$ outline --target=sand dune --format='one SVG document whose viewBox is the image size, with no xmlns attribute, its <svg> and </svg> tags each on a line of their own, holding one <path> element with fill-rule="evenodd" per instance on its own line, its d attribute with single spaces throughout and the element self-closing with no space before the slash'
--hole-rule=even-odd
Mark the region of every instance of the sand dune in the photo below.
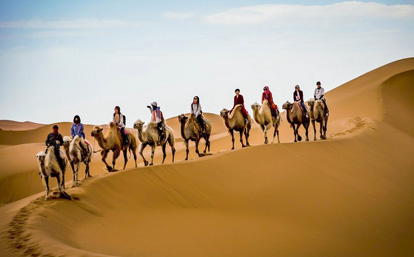
<svg viewBox="0 0 414 257">
<path fill-rule="evenodd" d="M 67 189 L 75 200 L 69 201 L 55 197 L 49 201 L 43 201 L 43 187 L 40 183 L 33 151 L 42 147 L 41 142 L 49 128 L 41 127 L 27 131 L 0 131 L 0 159 L 4 164 L 0 174 L 0 199 L 4 206 L 0 207 L 0 225 L 3 236 L 0 240 L 1 255 L 108 256 L 411 256 L 414 250 L 414 146 L 414 89 L 414 57 L 388 64 L 353 80 L 327 93 L 331 114 L 328 126 L 328 140 L 324 141 L 293 143 L 293 134 L 285 119 L 280 128 L 281 144 L 263 145 L 263 136 L 257 125 L 251 130 L 251 147 L 242 149 L 237 141 L 235 151 L 229 151 L 231 143 L 221 118 L 210 113 L 209 118 L 215 128 L 212 138 L 212 155 L 200 158 L 190 149 L 190 161 L 183 162 L 185 150 L 182 142 L 177 142 L 177 163 L 170 165 L 170 152 L 164 165 L 134 169 L 131 160 L 126 171 L 110 174 L 105 171 L 98 155 L 93 158 L 91 174 L 95 176 L 77 188 Z M 175 117 L 167 122 L 177 133 L 180 127 Z M 20 134 L 25 140 L 9 139 Z M 159 148 L 155 162 L 160 163 Z M 61 123 L 63 129 L 71 124 Z"/>
</svg>

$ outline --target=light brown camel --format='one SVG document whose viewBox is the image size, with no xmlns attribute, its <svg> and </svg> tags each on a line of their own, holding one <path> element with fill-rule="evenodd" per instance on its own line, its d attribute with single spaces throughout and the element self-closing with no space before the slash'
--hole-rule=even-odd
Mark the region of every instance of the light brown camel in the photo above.
<svg viewBox="0 0 414 257">
<path fill-rule="evenodd" d="M 130 140 L 128 146 L 122 146 L 121 142 L 122 138 L 121 133 L 115 123 L 111 122 L 109 124 L 109 132 L 105 138 L 102 132 L 103 128 L 99 127 L 100 126 L 95 126 L 90 135 L 95 138 L 102 150 L 101 151 L 102 160 L 105 164 L 109 172 L 115 171 L 115 165 L 116 159 L 119 157 L 121 149 L 123 151 L 124 159 L 124 170 L 128 161 L 127 154 L 128 147 L 129 151 L 133 153 L 135 162 L 135 167 L 137 167 L 137 157 L 136 155 L 137 141 L 134 135 L 131 133 L 128 134 Z M 106 159 L 109 151 L 113 151 L 113 156 L 112 167 L 107 164 Z"/>
<path fill-rule="evenodd" d="M 230 134 L 232 138 L 232 151 L 234 148 L 234 130 L 239 132 L 240 134 L 240 141 L 242 145 L 242 147 L 249 146 L 250 146 L 248 139 L 249 137 L 249 132 L 251 128 L 251 117 L 248 113 L 248 122 L 246 125 L 245 119 L 241 111 L 241 105 L 236 105 L 233 110 L 231 114 L 230 115 L 228 109 L 223 109 L 220 113 L 220 115 L 223 119 L 226 127 L 227 127 Z M 244 145 L 243 140 L 243 133 L 244 133 L 246 141 L 246 145 Z"/>
<path fill-rule="evenodd" d="M 48 200 L 49 196 L 49 177 L 56 177 L 57 181 L 58 188 L 60 192 L 61 197 L 71 199 L 71 198 L 65 191 L 65 173 L 67 160 L 66 156 L 63 151 L 60 151 L 61 156 L 64 164 L 64 169 L 62 170 L 59 164 L 55 155 L 55 146 L 50 146 L 47 150 L 47 154 L 42 151 L 36 155 L 38 162 L 41 176 L 44 181 L 46 188 L 46 193 L 45 200 Z"/>
<path fill-rule="evenodd" d="M 174 162 L 174 158 L 176 150 L 175 149 L 175 140 L 172 128 L 165 124 L 165 140 L 160 140 L 158 131 L 157 124 L 151 121 L 146 127 L 144 132 L 144 122 L 138 119 L 134 124 L 134 128 L 138 130 L 138 138 L 141 143 L 139 152 L 142 157 L 145 166 L 147 166 L 148 162 L 145 158 L 143 154 L 144 149 L 147 145 L 151 146 L 151 162 L 149 163 L 150 167 L 153 163 L 154 154 L 156 146 L 162 146 L 163 156 L 162 165 L 166 157 L 166 149 L 167 141 L 170 146 L 172 153 L 172 162 Z"/>
<path fill-rule="evenodd" d="M 273 138 L 272 143 L 273 143 L 276 135 L 277 133 L 278 143 L 280 143 L 279 136 L 279 132 L 278 128 L 280 124 L 281 120 L 280 114 L 275 117 L 273 116 L 267 100 L 264 100 L 262 105 L 257 104 L 259 103 L 254 103 L 251 107 L 253 111 L 253 115 L 254 119 L 260 126 L 263 132 L 265 141 L 264 143 L 267 144 L 268 142 L 267 132 L 272 126 L 274 127 Z"/>
<path fill-rule="evenodd" d="M 85 143 L 86 149 L 86 156 L 84 156 L 81 147 L 82 139 L 77 135 L 72 139 L 66 135 L 63 139 L 64 143 L 64 148 L 73 172 L 73 186 L 79 186 L 78 179 L 78 173 L 81 161 L 86 165 L 84 181 L 87 177 L 91 177 L 89 170 L 89 164 L 91 160 L 93 149 L 89 143 Z M 85 142 L 87 140 L 82 140 Z"/>
<path fill-rule="evenodd" d="M 293 129 L 295 138 L 294 142 L 301 141 L 302 137 L 299 135 L 298 130 L 301 124 L 302 124 L 305 129 L 306 141 L 309 141 L 308 134 L 309 120 L 310 122 L 309 118 L 306 117 L 301 109 L 300 104 L 299 102 L 294 102 L 293 104 L 287 101 L 285 104 L 283 104 L 282 108 L 286 110 L 286 116 L 287 120 L 291 125 Z"/>
<path fill-rule="evenodd" d="M 190 118 L 182 114 L 177 117 L 181 125 L 181 135 L 184 141 L 186 148 L 186 156 L 185 160 L 188 160 L 189 149 L 189 145 L 188 141 L 195 141 L 195 145 L 196 151 L 199 157 L 206 155 L 207 147 L 210 153 L 210 140 L 209 140 L 212 130 L 212 126 L 210 122 L 206 119 L 204 119 L 205 125 L 205 133 L 202 133 L 201 129 L 199 125 L 195 116 L 190 114 Z M 202 155 L 200 154 L 198 148 L 199 142 L 202 137 L 205 141 L 205 148 Z"/>
<path fill-rule="evenodd" d="M 310 116 L 314 131 L 314 141 L 316 141 L 316 128 L 315 121 L 319 123 L 320 123 L 320 138 L 322 139 L 326 139 L 326 133 L 327 129 L 328 117 L 326 114 L 325 105 L 324 105 L 322 100 L 316 100 L 312 99 L 307 102 L 310 108 Z"/>
</svg>

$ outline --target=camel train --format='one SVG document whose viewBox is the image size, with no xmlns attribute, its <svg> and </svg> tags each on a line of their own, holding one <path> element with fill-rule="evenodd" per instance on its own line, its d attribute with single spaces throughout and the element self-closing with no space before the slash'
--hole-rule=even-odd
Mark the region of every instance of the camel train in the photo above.
<svg viewBox="0 0 414 257">
<path fill-rule="evenodd" d="M 78 174 L 81 162 L 85 164 L 85 172 L 84 181 L 90 176 L 89 166 L 94 152 L 92 146 L 85 140 L 84 133 L 82 137 L 77 135 L 73 137 L 63 136 L 63 148 L 60 152 L 61 161 L 55 153 L 59 147 L 60 142 L 56 141 L 57 146 L 50 146 L 46 140 L 48 147 L 46 153 L 42 151 L 36 155 L 39 166 L 39 171 L 46 188 L 46 201 L 49 197 L 49 177 L 56 177 L 61 197 L 72 199 L 65 191 L 65 175 L 66 165 L 69 161 L 73 174 L 73 187 L 79 186 Z M 95 126 L 90 134 L 97 142 L 101 149 L 95 152 L 101 152 L 102 160 L 109 172 L 117 171 L 115 167 L 116 161 L 122 151 L 124 159 L 123 170 L 126 166 L 128 161 L 128 149 L 131 159 L 131 152 L 134 157 L 135 167 L 137 167 L 137 138 L 131 133 L 121 134 L 123 130 L 119 127 L 118 123 L 110 122 L 108 134 L 104 136 L 102 127 Z M 299 134 L 299 128 L 302 124 L 305 130 L 306 141 L 309 141 L 308 130 L 311 122 L 314 130 L 314 140 L 316 140 L 316 122 L 320 124 L 319 134 L 321 139 L 326 139 L 326 135 L 328 119 L 328 112 L 325 100 L 314 98 L 305 103 L 298 101 L 291 103 L 287 101 L 282 107 L 286 112 L 286 118 L 293 130 L 294 142 L 302 141 L 302 137 Z M 145 166 L 154 164 L 154 154 L 157 146 L 161 146 L 163 156 L 161 164 L 166 160 L 166 145 L 170 145 L 172 156 L 172 163 L 174 163 L 176 150 L 174 132 L 172 128 L 168 126 L 162 117 L 162 126 L 152 121 L 147 125 L 139 119 L 134 123 L 133 128 L 137 130 L 137 137 L 140 142 L 139 152 Z M 182 114 L 177 116 L 180 126 L 180 133 L 186 148 L 186 156 L 184 160 L 188 160 L 189 152 L 189 141 L 195 141 L 195 153 L 200 157 L 205 156 L 210 150 L 210 138 L 212 131 L 212 124 L 204 117 L 193 112 L 188 116 Z M 235 147 L 234 131 L 239 132 L 241 147 L 250 146 L 249 137 L 252 124 L 252 118 L 244 108 L 244 104 L 235 104 L 241 100 L 236 98 L 240 96 L 238 91 L 235 98 L 235 103 L 232 110 L 224 109 L 220 110 L 220 116 L 231 137 L 232 151 Z M 258 102 L 251 105 L 254 121 L 258 124 L 262 131 L 264 139 L 264 144 L 269 144 L 267 132 L 273 128 L 273 136 L 270 143 L 274 143 L 275 139 L 280 143 L 279 134 L 279 129 L 282 119 L 271 97 L 269 101 L 263 98 L 261 106 Z M 147 145 L 151 147 L 151 161 L 145 159 L 143 152 Z M 106 159 L 109 151 L 113 151 L 112 166 L 107 163 Z M 204 150 L 201 154 L 198 147 L 202 138 L 205 142 Z M 153 109 L 155 113 L 160 108 L 155 105 Z M 272 113 L 272 103 L 277 112 Z M 164 134 L 160 134 L 160 128 L 164 128 Z M 194 104 L 199 104 L 198 96 Z M 200 117 L 204 120 L 200 124 Z M 55 136 L 61 136 L 58 132 Z"/>
</svg>

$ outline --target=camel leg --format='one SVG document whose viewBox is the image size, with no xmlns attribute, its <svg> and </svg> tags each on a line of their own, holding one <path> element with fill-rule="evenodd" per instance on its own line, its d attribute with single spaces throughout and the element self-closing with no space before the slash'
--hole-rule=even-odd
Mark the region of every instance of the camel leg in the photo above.
<svg viewBox="0 0 414 257">
<path fill-rule="evenodd" d="M 307 123 L 303 124 L 303 125 L 305 129 L 306 141 L 309 141 L 308 133 L 309 123 Z"/>
<path fill-rule="evenodd" d="M 248 138 L 249 140 L 249 129 L 247 128 L 245 128 L 244 132 L 246 140 L 246 146 L 250 146 L 249 142 Z"/>
<path fill-rule="evenodd" d="M 234 140 L 235 142 L 234 138 L 234 134 L 233 130 L 229 130 L 230 135 L 231 133 L 232 141 L 232 146 L 231 150 L 234 150 Z"/>
<path fill-rule="evenodd" d="M 129 148 L 132 150 L 134 157 L 135 164 L 135 168 L 137 168 L 137 157 L 136 148 Z"/>
<path fill-rule="evenodd" d="M 112 167 L 110 166 L 109 165 L 106 161 L 106 160 L 109 150 L 103 150 L 101 151 L 102 159 L 102 160 L 106 166 L 107 170 L 110 172 L 112 171 Z"/>
<path fill-rule="evenodd" d="M 198 149 L 200 139 L 199 138 L 195 140 L 195 144 L 196 152 L 200 158 L 201 156 Z"/>
<path fill-rule="evenodd" d="M 85 175 L 84 180 L 85 182 L 88 176 L 90 177 L 89 168 L 89 162 L 85 162 L 86 169 L 85 170 Z"/>
<path fill-rule="evenodd" d="M 113 153 L 113 158 L 112 163 L 113 167 L 113 171 L 116 171 L 115 166 L 116 160 L 120 155 L 120 150 L 116 149 L 118 150 L 114 150 Z"/>
<path fill-rule="evenodd" d="M 188 140 L 184 140 L 184 141 L 186 148 L 186 156 L 185 160 L 188 160 L 189 149 Z"/>
<path fill-rule="evenodd" d="M 312 120 L 312 124 L 314 132 L 314 141 L 316 141 L 317 140 L 316 135 L 316 131 L 315 122 L 316 121 Z"/>
<path fill-rule="evenodd" d="M 296 126 L 293 122 L 292 126 L 294 133 L 294 142 L 297 142 L 297 138 L 296 140 L 297 136 Z"/>
<path fill-rule="evenodd" d="M 44 176 L 44 179 L 46 187 L 46 193 L 45 200 L 48 200 L 50 188 L 49 187 L 49 178 L 48 176 Z"/>
<path fill-rule="evenodd" d="M 205 143 L 205 148 L 203 152 L 205 156 L 206 152 L 207 154 L 207 150 L 209 142 L 209 136 L 208 135 L 204 137 Z"/>
<path fill-rule="evenodd" d="M 241 130 L 240 132 L 239 130 L 240 137 L 240 141 L 242 145 L 243 149 L 245 146 L 243 140 L 243 130 Z"/>
<path fill-rule="evenodd" d="M 162 164 L 163 164 L 166 157 L 166 142 L 164 142 L 162 146 L 163 157 Z"/>
<path fill-rule="evenodd" d="M 62 172 L 58 172 L 58 175 L 56 176 L 57 180 L 58 188 L 60 192 L 60 196 L 67 199 L 71 199 L 71 197 L 66 193 L 64 187 L 63 189 L 62 183 L 64 180 L 62 178 L 63 174 Z"/>
<path fill-rule="evenodd" d="M 125 170 L 128 160 L 127 155 L 127 147 L 124 151 L 123 149 L 124 162 L 124 166 L 123 169 Z"/>
<path fill-rule="evenodd" d="M 148 164 L 148 162 L 145 158 L 143 154 L 143 152 L 147 144 L 143 144 L 145 143 L 141 144 L 139 153 L 140 153 L 141 156 L 144 162 L 144 166 L 147 166 Z"/>
<path fill-rule="evenodd" d="M 262 129 L 265 141 L 264 140 L 264 144 L 268 144 L 267 129 L 268 131 L 267 126 L 263 126 L 262 124 Z"/>
<path fill-rule="evenodd" d="M 153 145 L 151 145 L 151 161 L 149 165 L 152 166 L 153 164 L 153 160 L 154 156 L 155 148 L 156 147 L 155 144 Z"/>
<path fill-rule="evenodd" d="M 328 120 L 326 118 L 324 125 L 324 139 L 326 139 L 326 135 L 327 127 Z"/>
<path fill-rule="evenodd" d="M 73 186 L 71 187 L 75 187 L 79 186 L 78 181 L 78 173 L 80 165 L 80 162 L 78 162 L 77 164 L 76 162 L 75 172 L 74 170 L 73 177 Z"/>
</svg>

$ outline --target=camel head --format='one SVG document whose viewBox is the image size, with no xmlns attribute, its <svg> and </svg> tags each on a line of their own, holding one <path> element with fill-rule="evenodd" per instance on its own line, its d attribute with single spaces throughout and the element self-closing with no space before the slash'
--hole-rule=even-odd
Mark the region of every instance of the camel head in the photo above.
<svg viewBox="0 0 414 257">
<path fill-rule="evenodd" d="M 110 122 L 109 125 L 110 129 L 117 128 L 116 124 L 114 122 Z"/>
<path fill-rule="evenodd" d="M 134 123 L 133 128 L 135 129 L 142 130 L 143 126 L 145 123 L 146 122 L 144 122 L 139 119 Z"/>
<path fill-rule="evenodd" d="M 251 105 L 251 107 L 253 111 L 258 110 L 259 110 L 260 106 L 256 101 L 255 103 Z"/>
<path fill-rule="evenodd" d="M 183 114 L 182 114 L 178 116 L 178 119 L 181 124 L 183 124 L 187 121 L 188 117 Z"/>
<path fill-rule="evenodd" d="M 104 129 L 98 126 L 95 126 L 92 131 L 91 134 L 92 137 L 96 137 L 100 135 L 102 132 L 103 130 Z"/>
<path fill-rule="evenodd" d="M 38 160 L 39 163 L 44 163 L 46 155 L 43 151 L 41 151 L 37 153 L 36 156 Z"/>
<path fill-rule="evenodd" d="M 282 109 L 288 110 L 292 105 L 292 103 L 291 103 L 288 101 L 282 105 Z"/>
<path fill-rule="evenodd" d="M 311 99 L 307 101 L 306 103 L 310 108 L 314 108 L 313 107 L 315 103 L 315 100 L 313 99 Z"/>
<path fill-rule="evenodd" d="M 228 111 L 225 107 L 220 113 L 220 116 L 223 118 L 228 118 L 229 114 L 229 109 Z"/>
<path fill-rule="evenodd" d="M 70 144 L 72 140 L 69 136 L 64 136 L 63 139 L 63 147 L 66 149 L 68 149 Z"/>
</svg>

